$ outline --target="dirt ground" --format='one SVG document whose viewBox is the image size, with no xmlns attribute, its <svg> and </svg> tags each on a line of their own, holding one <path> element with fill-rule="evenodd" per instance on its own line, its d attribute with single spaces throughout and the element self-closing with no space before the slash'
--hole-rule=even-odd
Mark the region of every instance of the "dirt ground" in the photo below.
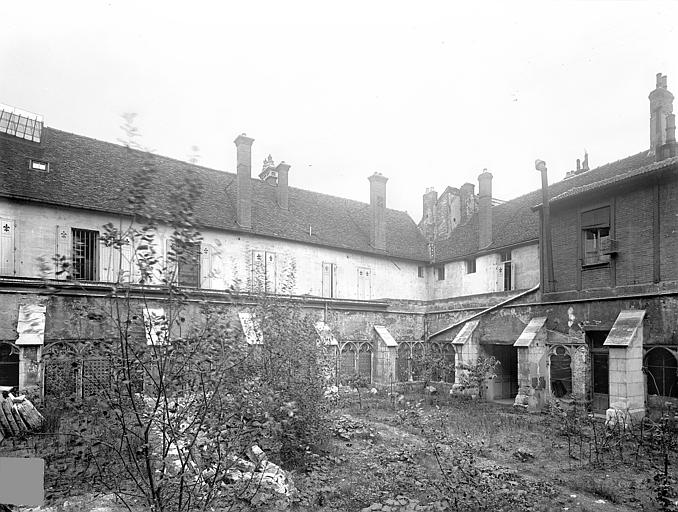
<svg viewBox="0 0 678 512">
<path fill-rule="evenodd" d="M 467 510 L 508 511 L 600 511 L 662 510 L 656 499 L 657 487 L 654 478 L 664 466 L 657 447 L 627 434 L 617 437 L 606 430 L 602 421 L 595 422 L 597 436 L 592 437 L 585 427 L 574 433 L 565 428 L 566 420 L 556 414 L 532 414 L 506 406 L 473 400 L 449 399 L 417 395 L 409 396 L 397 403 L 385 395 L 362 397 L 362 405 L 351 394 L 331 414 L 331 427 L 326 441 L 315 449 L 309 469 L 292 471 L 290 476 L 296 488 L 290 509 L 306 512 L 381 511 L 463 511 Z M 72 479 L 68 482 L 55 471 L 47 471 L 46 496 L 51 507 L 38 510 L 111 512 L 124 509 L 110 498 L 83 492 Z M 678 457 L 674 447 L 669 453 L 669 471 L 678 476 Z M 19 456 L 30 454 L 25 450 L 15 453 Z M 263 504 L 258 510 L 272 510 Z M 674 481 L 671 492 L 678 492 Z"/>
<path fill-rule="evenodd" d="M 471 510 L 600 511 L 661 510 L 654 499 L 653 477 L 662 465 L 645 447 L 636 457 L 637 446 L 628 440 L 619 447 L 607 441 L 607 447 L 599 447 L 597 456 L 591 439 L 571 437 L 569 449 L 567 437 L 561 434 L 559 422 L 544 414 L 532 415 L 504 406 L 473 401 L 457 401 L 450 404 L 418 406 L 416 400 L 393 406 L 387 400 L 377 398 L 364 402 L 362 409 L 354 405 L 335 412 L 334 436 L 326 448 L 329 455 L 320 459 L 311 473 L 296 476 L 304 509 L 320 511 L 363 510 L 401 511 L 414 510 Z M 674 451 L 671 470 L 676 472 L 676 455 Z M 604 425 L 600 422 L 602 436 Z"/>
</svg>

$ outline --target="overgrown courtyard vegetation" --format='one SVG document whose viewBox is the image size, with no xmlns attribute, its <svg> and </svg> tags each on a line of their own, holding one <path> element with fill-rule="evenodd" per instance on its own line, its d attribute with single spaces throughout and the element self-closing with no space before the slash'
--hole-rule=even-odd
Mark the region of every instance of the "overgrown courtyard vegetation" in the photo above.
<svg viewBox="0 0 678 512">
<path fill-rule="evenodd" d="M 327 412 L 327 436 L 313 445 L 304 446 L 304 456 L 287 465 L 292 491 L 284 501 L 263 492 L 260 500 L 234 486 L 224 488 L 233 495 L 215 510 L 275 510 L 326 511 L 381 510 L 385 511 L 494 510 L 601 510 L 677 510 L 676 468 L 678 463 L 676 424 L 668 420 L 669 414 L 624 428 L 606 428 L 602 419 L 594 418 L 570 405 L 535 414 L 468 398 L 415 394 L 393 396 L 364 389 L 362 398 L 348 388 L 341 388 Z M 52 451 L 47 458 L 47 502 L 58 505 L 68 498 L 73 507 L 87 507 L 88 502 L 124 510 L 119 501 L 96 498 L 103 495 L 111 497 L 111 491 L 96 478 L 98 472 L 84 451 L 75 449 L 79 443 L 62 439 L 60 444 L 44 444 L 34 438 L 4 446 L 5 452 L 12 445 L 24 455 L 48 446 Z"/>
</svg>

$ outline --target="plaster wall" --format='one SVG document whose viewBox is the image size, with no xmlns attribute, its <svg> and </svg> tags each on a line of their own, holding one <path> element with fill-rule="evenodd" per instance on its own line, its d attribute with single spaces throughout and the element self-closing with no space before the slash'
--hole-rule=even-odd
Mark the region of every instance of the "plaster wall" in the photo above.
<svg viewBox="0 0 678 512">
<path fill-rule="evenodd" d="M 323 296 L 323 262 L 334 265 L 335 298 L 356 299 L 360 298 L 369 299 L 387 298 L 423 300 L 427 298 L 426 277 L 418 278 L 418 268 L 422 263 L 352 252 L 241 233 L 220 232 L 206 229 L 201 232 L 204 238 L 203 247 L 208 249 L 208 256 L 201 260 L 201 288 L 223 290 L 232 286 L 243 291 L 250 291 L 252 284 L 252 266 L 253 250 L 275 254 L 274 274 L 276 283 L 276 293 Z M 14 242 L 14 275 L 22 277 L 41 277 L 40 257 L 49 263 L 57 251 L 57 227 L 68 229 L 72 227 L 102 231 L 102 226 L 109 222 L 124 229 L 130 224 L 128 219 L 82 210 L 52 207 L 0 200 L 0 218 L 14 220 L 16 226 Z M 166 227 L 160 227 L 157 246 L 158 254 L 164 258 L 167 241 L 172 233 Z M 358 294 L 359 270 L 369 270 L 370 276 L 364 283 L 364 293 Z"/>
</svg>

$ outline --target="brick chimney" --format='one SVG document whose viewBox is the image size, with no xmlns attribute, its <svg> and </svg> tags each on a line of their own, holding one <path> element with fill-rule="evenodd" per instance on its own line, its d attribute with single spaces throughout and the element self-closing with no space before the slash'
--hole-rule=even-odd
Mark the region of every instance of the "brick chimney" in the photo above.
<svg viewBox="0 0 678 512">
<path fill-rule="evenodd" d="M 467 182 L 460 187 L 460 220 L 459 224 L 464 224 L 472 217 L 476 210 L 475 185 Z"/>
<path fill-rule="evenodd" d="M 289 200 L 288 177 L 290 166 L 283 161 L 276 166 L 277 176 L 277 185 L 276 196 L 279 207 L 286 210 L 288 209 Z"/>
<path fill-rule="evenodd" d="M 427 240 L 432 241 L 435 237 L 435 216 L 436 204 L 438 197 L 438 193 L 432 188 L 427 188 L 425 193 L 423 196 L 423 214 L 420 228 L 424 234 Z"/>
<path fill-rule="evenodd" d="M 479 184 L 479 248 L 482 249 L 490 245 L 492 241 L 492 180 L 493 176 L 485 168 L 478 178 Z"/>
<path fill-rule="evenodd" d="M 239 226 L 250 229 L 252 226 L 252 194 L 251 171 L 251 147 L 254 139 L 248 137 L 243 133 L 236 138 L 234 142 L 237 148 L 237 205 L 236 219 Z"/>
<path fill-rule="evenodd" d="M 376 172 L 368 178 L 370 182 L 370 207 L 371 213 L 370 236 L 370 244 L 374 249 L 385 250 L 386 246 L 385 211 L 386 209 L 386 183 L 388 179 L 380 173 Z"/>
<path fill-rule="evenodd" d="M 656 88 L 649 95 L 651 119 L 650 133 L 651 141 L 651 151 L 655 152 L 657 160 L 661 160 L 662 158 L 660 147 L 666 143 L 667 117 L 673 110 L 673 102 L 674 96 L 667 88 L 667 76 L 658 73 L 656 76 Z"/>
</svg>

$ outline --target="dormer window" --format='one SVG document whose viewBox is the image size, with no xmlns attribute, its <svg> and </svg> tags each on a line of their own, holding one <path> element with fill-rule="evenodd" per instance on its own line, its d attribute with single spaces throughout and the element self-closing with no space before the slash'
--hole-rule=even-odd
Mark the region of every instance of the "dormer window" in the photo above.
<svg viewBox="0 0 678 512">
<path fill-rule="evenodd" d="M 49 170 L 49 163 L 45 161 L 32 159 L 29 159 L 29 170 L 48 172 Z"/>
</svg>

